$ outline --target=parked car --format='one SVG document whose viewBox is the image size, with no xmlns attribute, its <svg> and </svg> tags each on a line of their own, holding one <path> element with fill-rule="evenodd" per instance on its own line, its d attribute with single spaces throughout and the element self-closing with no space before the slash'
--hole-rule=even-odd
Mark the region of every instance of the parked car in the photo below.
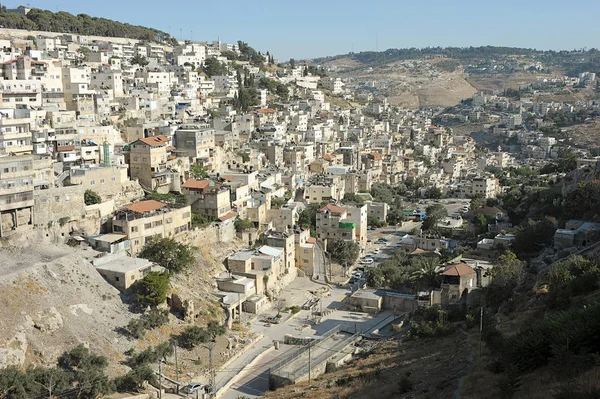
<svg viewBox="0 0 600 399">
<path fill-rule="evenodd" d="M 190 394 L 198 391 L 203 389 L 205 386 L 205 384 L 197 383 L 190 383 L 181 389 L 181 392 L 186 394 Z"/>
<path fill-rule="evenodd" d="M 360 264 L 366 264 L 364 265 L 373 264 L 374 262 L 374 260 L 372 258 L 366 257 L 364 258 L 360 261 Z"/>
<path fill-rule="evenodd" d="M 373 251 L 374 254 L 379 254 L 381 250 L 379 248 L 375 248 Z"/>
</svg>

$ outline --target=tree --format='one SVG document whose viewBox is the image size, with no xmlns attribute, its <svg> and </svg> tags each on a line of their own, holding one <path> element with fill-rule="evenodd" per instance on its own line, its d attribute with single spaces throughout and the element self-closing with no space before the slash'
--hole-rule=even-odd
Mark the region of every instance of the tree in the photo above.
<svg viewBox="0 0 600 399">
<path fill-rule="evenodd" d="M 426 198 L 435 199 L 439 199 L 443 198 L 443 194 L 440 188 L 436 187 L 431 187 L 426 191 L 425 196 Z"/>
<path fill-rule="evenodd" d="M 482 208 L 486 205 L 486 201 L 484 197 L 480 194 L 476 194 L 471 200 L 470 205 L 470 210 L 474 210 Z"/>
<path fill-rule="evenodd" d="M 148 65 L 150 63 L 149 62 L 146 57 L 136 54 L 131 60 L 131 64 L 133 65 L 137 65 L 141 67 L 144 67 Z"/>
<path fill-rule="evenodd" d="M 343 198 L 341 202 L 344 204 L 356 204 L 360 205 L 364 204 L 364 199 L 359 196 L 353 193 L 345 193 Z"/>
<path fill-rule="evenodd" d="M 137 283 L 136 295 L 136 299 L 139 305 L 143 307 L 149 306 L 151 307 L 155 307 L 164 302 L 169 288 L 169 272 L 151 272 Z"/>
<path fill-rule="evenodd" d="M 534 253 L 542 249 L 548 244 L 554 235 L 557 228 L 557 222 L 552 218 L 544 218 L 544 219 L 537 221 L 530 220 L 523 224 L 516 232 L 513 247 L 516 253 L 520 256 Z"/>
<path fill-rule="evenodd" d="M 105 373 L 108 363 L 107 359 L 103 356 L 97 355 L 92 352 L 82 344 L 60 356 L 58 360 L 58 366 L 71 375 L 76 391 L 75 396 L 78 398 L 95 398 L 101 394 L 107 394 L 111 391 L 108 378 Z"/>
<path fill-rule="evenodd" d="M 440 265 L 440 260 L 436 257 L 420 257 L 415 260 L 414 264 L 417 268 L 412 274 L 411 276 L 413 280 L 418 281 L 425 282 L 427 288 L 431 287 L 436 288 L 440 277 L 442 272 L 444 271 L 444 267 Z"/>
<path fill-rule="evenodd" d="M 180 342 L 183 347 L 191 349 L 203 343 L 208 342 L 211 338 L 211 334 L 205 329 L 195 325 L 186 328 L 182 333 L 179 338 Z"/>
<path fill-rule="evenodd" d="M 348 267 L 355 263 L 360 253 L 360 248 L 359 244 L 353 241 L 347 241 L 339 239 L 335 239 L 330 245 L 329 251 L 333 260 L 345 267 Z"/>
<path fill-rule="evenodd" d="M 284 311 L 286 307 L 286 299 L 281 297 L 277 299 L 275 303 L 275 308 L 277 311 L 277 316 L 275 317 L 280 317 L 282 311 Z"/>
<path fill-rule="evenodd" d="M 237 218 L 234 223 L 235 230 L 238 232 L 246 231 L 254 227 L 253 223 L 246 219 Z"/>
<path fill-rule="evenodd" d="M 84 201 L 85 205 L 91 205 L 98 204 L 102 202 L 101 197 L 95 192 L 89 189 L 87 189 L 84 193 Z"/>
<path fill-rule="evenodd" d="M 295 67 L 295 61 L 292 57 L 289 62 L 290 68 L 294 69 Z"/>
<path fill-rule="evenodd" d="M 135 367 L 126 374 L 118 377 L 113 381 L 118 392 L 141 392 L 144 388 L 144 383 L 147 382 L 152 385 L 157 385 L 158 381 L 154 371 L 148 364 L 143 364 Z"/>
<path fill-rule="evenodd" d="M 215 58 L 208 58 L 204 61 L 202 69 L 204 73 L 209 77 L 218 76 L 222 76 L 227 74 L 227 67 Z"/>
<path fill-rule="evenodd" d="M 207 179 L 209 176 L 208 171 L 201 165 L 197 164 L 193 164 L 190 168 L 190 176 L 194 178 L 195 179 Z"/>
<path fill-rule="evenodd" d="M 515 253 L 511 251 L 507 251 L 500 255 L 494 264 L 494 266 L 489 272 L 492 278 L 490 283 L 486 288 L 486 297 L 490 306 L 498 306 L 504 301 L 508 300 L 512 295 L 518 283 L 518 279 L 521 271 L 522 263 L 517 257 Z"/>
<path fill-rule="evenodd" d="M 191 246 L 183 243 L 178 242 L 171 238 L 166 237 L 162 238 L 158 236 L 154 236 L 143 248 L 138 257 L 147 259 L 165 268 L 172 273 L 180 273 L 188 269 L 194 264 L 195 260 Z"/>
<path fill-rule="evenodd" d="M 427 231 L 433 230 L 437 230 L 437 224 L 449 215 L 448 214 L 446 208 L 440 204 L 435 204 L 426 208 L 426 215 L 423 221 L 422 228 Z"/>
</svg>

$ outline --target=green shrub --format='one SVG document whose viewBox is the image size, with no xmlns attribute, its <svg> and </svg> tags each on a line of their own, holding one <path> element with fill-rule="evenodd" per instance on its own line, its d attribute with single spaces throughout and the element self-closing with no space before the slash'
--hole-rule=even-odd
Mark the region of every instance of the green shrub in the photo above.
<svg viewBox="0 0 600 399">
<path fill-rule="evenodd" d="M 88 189 L 84 193 L 84 201 L 85 205 L 89 205 L 100 204 L 102 201 L 100 195 L 93 191 Z"/>
<path fill-rule="evenodd" d="M 211 334 L 205 329 L 194 325 L 186 328 L 179 337 L 180 342 L 182 346 L 190 349 L 207 342 L 211 339 Z"/>
<path fill-rule="evenodd" d="M 169 276 L 168 272 L 151 272 L 136 284 L 136 298 L 138 305 L 144 307 L 148 306 L 155 307 L 162 303 L 166 300 L 166 295 L 169 288 Z"/>
<path fill-rule="evenodd" d="M 301 310 L 299 306 L 295 305 L 294 305 L 290 307 L 290 310 L 292 314 L 297 314 Z"/>
</svg>

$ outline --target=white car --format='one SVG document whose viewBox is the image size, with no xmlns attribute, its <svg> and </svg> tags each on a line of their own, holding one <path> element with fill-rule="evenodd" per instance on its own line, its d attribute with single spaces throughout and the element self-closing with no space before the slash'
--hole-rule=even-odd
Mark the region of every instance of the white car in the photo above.
<svg viewBox="0 0 600 399">
<path fill-rule="evenodd" d="M 374 254 L 378 254 L 382 251 L 378 248 L 375 248 L 373 251 Z"/>
<path fill-rule="evenodd" d="M 362 264 L 372 264 L 374 263 L 374 259 L 367 257 L 363 258 L 360 262 Z"/>
</svg>

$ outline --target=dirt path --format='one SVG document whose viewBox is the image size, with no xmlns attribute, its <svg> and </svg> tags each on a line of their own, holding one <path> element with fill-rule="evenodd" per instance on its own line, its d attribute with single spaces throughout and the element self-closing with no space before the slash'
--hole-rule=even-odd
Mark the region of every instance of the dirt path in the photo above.
<svg viewBox="0 0 600 399">
<path fill-rule="evenodd" d="M 461 329 L 460 331 L 465 335 L 465 341 L 470 349 L 467 359 L 468 366 L 467 367 L 467 373 L 458 379 L 458 384 L 457 389 L 454 396 L 455 399 L 462 399 L 461 391 L 465 378 L 471 373 L 474 361 L 473 346 L 472 348 L 470 337 L 468 333 Z"/>
</svg>

